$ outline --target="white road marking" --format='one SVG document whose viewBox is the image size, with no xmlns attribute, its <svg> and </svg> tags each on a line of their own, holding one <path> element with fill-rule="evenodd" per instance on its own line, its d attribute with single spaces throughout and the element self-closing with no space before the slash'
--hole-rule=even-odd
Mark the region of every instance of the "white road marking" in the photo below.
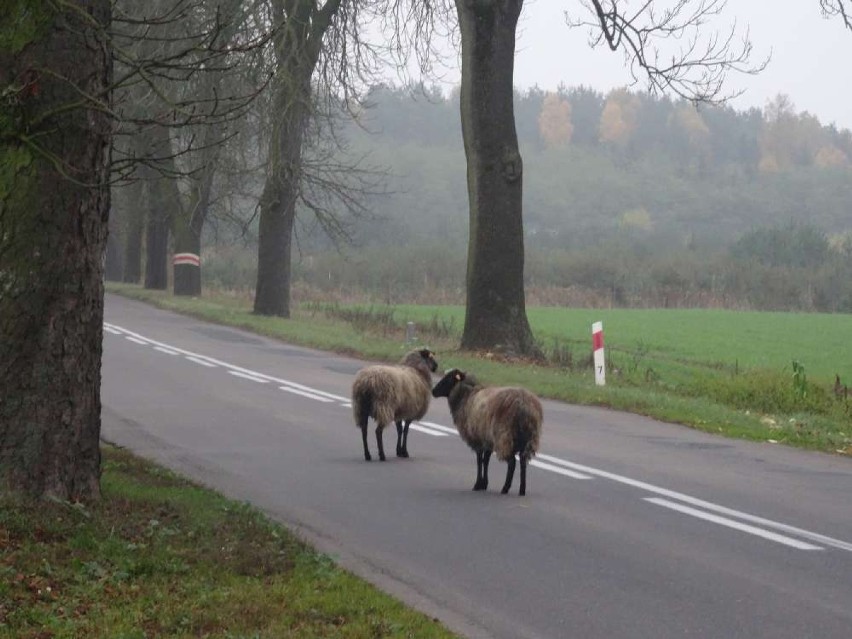
<svg viewBox="0 0 852 639">
<path fill-rule="evenodd" d="M 445 437 L 449 436 L 446 433 L 423 426 L 416 422 L 410 424 L 409 428 L 437 437 Z"/>
<path fill-rule="evenodd" d="M 268 380 L 261 378 L 257 376 L 245 373 L 235 370 L 228 370 L 228 373 L 232 375 L 260 383 L 264 384 L 269 383 Z"/>
<path fill-rule="evenodd" d="M 592 479 L 591 476 L 583 474 L 563 468 L 549 464 L 534 459 L 529 462 L 530 465 L 558 474 L 576 479 L 587 480 Z"/>
<path fill-rule="evenodd" d="M 452 435 L 458 435 L 457 429 L 444 426 L 436 423 L 424 421 L 420 421 L 416 423 L 442 431 Z"/>
<path fill-rule="evenodd" d="M 155 346 L 154 349 L 160 352 L 162 352 L 169 355 L 177 355 L 180 354 L 176 351 L 166 348 L 159 346 Z"/>
<path fill-rule="evenodd" d="M 191 356 L 185 356 L 187 360 L 203 366 L 213 368 L 217 367 L 216 365 L 203 359 Z"/>
<path fill-rule="evenodd" d="M 819 543 L 852 552 L 852 543 L 757 516 L 723 506 L 687 495 L 613 473 L 570 462 L 554 457 L 546 455 L 538 455 L 538 457 L 569 468 L 604 478 L 696 506 L 715 512 L 794 535 Z"/>
<path fill-rule="evenodd" d="M 729 519 L 661 498 L 648 498 L 644 500 L 694 517 L 741 531 L 772 541 L 802 550 L 823 550 L 823 548 L 753 526 Z"/>
<path fill-rule="evenodd" d="M 334 400 L 311 393 L 310 393 L 297 389 L 286 386 L 280 386 L 280 389 L 291 393 L 310 398 L 324 403 L 333 402 Z"/>
<path fill-rule="evenodd" d="M 852 543 L 739 511 L 640 481 L 606 471 L 571 462 L 549 455 L 540 454 L 529 464 L 547 471 L 576 479 L 604 478 L 709 510 L 778 530 L 819 543 L 852 552 Z M 342 407 L 351 408 L 351 401 L 347 398 L 237 366 L 206 356 L 155 341 L 118 326 L 104 323 L 104 329 L 109 333 L 120 335 L 135 343 L 152 347 L 162 352 L 172 354 L 182 354 L 190 361 L 209 367 L 221 366 L 233 375 L 260 383 L 277 382 L 282 390 L 322 402 L 338 401 Z M 658 498 L 644 498 L 649 502 L 717 523 L 731 522 L 741 529 L 753 529 L 761 532 L 761 536 L 768 539 L 772 536 L 789 540 L 810 550 L 823 548 L 801 542 L 764 530 Z M 437 437 L 443 437 L 457 433 L 456 429 L 431 422 L 411 423 L 410 428 Z"/>
</svg>

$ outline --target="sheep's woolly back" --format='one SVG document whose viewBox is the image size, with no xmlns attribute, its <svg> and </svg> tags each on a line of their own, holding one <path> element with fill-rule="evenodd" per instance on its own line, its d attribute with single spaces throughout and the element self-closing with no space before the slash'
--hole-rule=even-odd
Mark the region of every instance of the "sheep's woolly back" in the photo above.
<svg viewBox="0 0 852 639">
<path fill-rule="evenodd" d="M 363 368 L 356 375 L 352 389 L 352 405 L 356 426 L 360 427 L 365 416 L 374 418 L 378 425 L 383 428 L 390 423 L 399 420 L 419 420 L 426 414 L 431 396 L 431 373 L 428 365 L 417 350 L 405 356 L 399 365 L 374 365 Z"/>
<path fill-rule="evenodd" d="M 448 398 L 454 422 L 463 440 L 474 450 L 491 450 L 504 462 L 516 452 L 528 457 L 535 455 L 539 446 L 543 411 L 539 399 L 528 390 L 518 387 L 482 387 L 469 377 L 452 389 Z"/>
</svg>

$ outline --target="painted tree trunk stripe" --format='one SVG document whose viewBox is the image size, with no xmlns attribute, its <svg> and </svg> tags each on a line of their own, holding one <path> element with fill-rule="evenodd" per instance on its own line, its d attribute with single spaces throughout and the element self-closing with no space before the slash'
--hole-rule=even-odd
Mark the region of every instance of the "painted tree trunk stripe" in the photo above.
<svg viewBox="0 0 852 639">
<path fill-rule="evenodd" d="M 173 265 L 189 265 L 193 266 L 200 267 L 200 256 L 196 254 L 192 253 L 178 253 L 173 256 Z"/>
</svg>

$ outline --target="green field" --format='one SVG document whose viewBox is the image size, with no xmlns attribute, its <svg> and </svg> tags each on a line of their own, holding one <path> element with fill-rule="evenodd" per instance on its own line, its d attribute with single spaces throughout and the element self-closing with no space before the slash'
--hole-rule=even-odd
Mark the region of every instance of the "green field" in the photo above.
<svg viewBox="0 0 852 639">
<path fill-rule="evenodd" d="M 729 371 L 756 369 L 791 372 L 792 360 L 801 362 L 810 378 L 833 384 L 835 373 L 852 386 L 852 315 L 746 312 L 720 310 L 616 309 L 601 310 L 536 307 L 528 309 L 528 317 L 536 338 L 546 351 L 558 343 L 568 344 L 579 353 L 591 349 L 591 324 L 595 321 L 603 321 L 606 348 L 615 360 L 626 365 L 637 353 L 644 352 L 643 359 L 674 366 L 687 365 Z M 464 308 L 459 306 L 400 306 L 393 307 L 395 316 L 402 324 L 409 320 L 424 327 L 436 318 L 452 322 L 456 334 L 460 335 L 464 320 Z"/>
</svg>

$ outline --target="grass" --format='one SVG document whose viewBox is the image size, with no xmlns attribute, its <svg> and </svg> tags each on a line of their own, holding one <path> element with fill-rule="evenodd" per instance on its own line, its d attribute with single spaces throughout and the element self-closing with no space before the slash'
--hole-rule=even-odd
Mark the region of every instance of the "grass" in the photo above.
<svg viewBox="0 0 852 639">
<path fill-rule="evenodd" d="M 448 638 L 454 636 L 436 622 L 410 609 L 334 565 L 329 557 L 317 553 L 248 506 L 228 500 L 119 449 L 104 446 L 102 501 L 89 507 L 51 502 L 34 503 L 0 495 L 0 637 L 10 639 L 180 637 L 371 638 Z"/>
<path fill-rule="evenodd" d="M 774 442 L 839 454 L 852 454 L 852 408 L 849 395 L 833 393 L 834 374 L 852 383 L 852 317 L 845 315 L 759 313 L 707 310 L 658 310 L 531 308 L 527 312 L 534 332 L 549 361 L 544 364 L 489 355 L 473 355 L 456 350 L 464 321 L 463 307 L 415 306 L 378 307 L 313 303 L 296 307 L 290 320 L 253 316 L 249 300 L 208 293 L 204 299 L 181 298 L 135 286 L 108 284 L 108 290 L 211 321 L 236 326 L 291 342 L 376 360 L 395 361 L 404 351 L 405 323 L 416 323 L 420 340 L 437 351 L 442 368 L 457 367 L 476 372 L 488 384 L 522 384 L 544 397 L 629 411 L 731 437 Z M 595 386 L 591 364 L 591 322 L 604 322 L 608 367 L 607 386 Z"/>
</svg>

